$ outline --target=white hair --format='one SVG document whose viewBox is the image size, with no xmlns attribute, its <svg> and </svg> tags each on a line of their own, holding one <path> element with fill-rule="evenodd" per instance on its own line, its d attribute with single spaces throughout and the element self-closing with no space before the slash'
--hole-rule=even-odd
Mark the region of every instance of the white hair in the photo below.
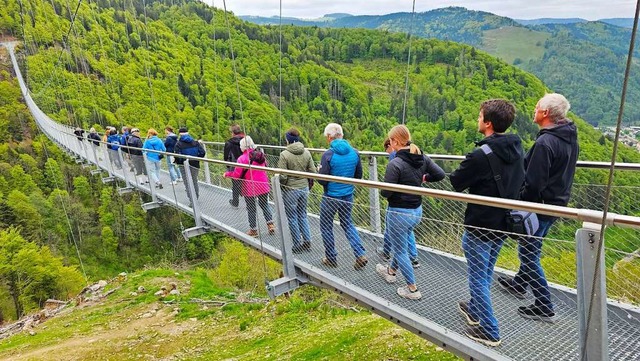
<svg viewBox="0 0 640 361">
<path fill-rule="evenodd" d="M 325 128 L 324 132 L 324 136 L 327 136 L 332 138 L 333 139 L 341 139 L 343 136 L 343 131 L 341 125 L 340 125 L 336 123 L 329 123 Z"/>
<path fill-rule="evenodd" d="M 549 93 L 544 96 L 539 100 L 538 105 L 538 109 L 549 110 L 549 116 L 552 120 L 555 123 L 564 118 L 565 118 L 570 108 L 570 104 L 566 98 L 562 95 L 557 93 Z"/>
<path fill-rule="evenodd" d="M 246 136 L 240 140 L 239 145 L 242 152 L 246 151 L 248 149 L 255 149 L 256 147 L 255 143 L 254 142 L 251 137 L 247 135 L 248 136 Z"/>
</svg>

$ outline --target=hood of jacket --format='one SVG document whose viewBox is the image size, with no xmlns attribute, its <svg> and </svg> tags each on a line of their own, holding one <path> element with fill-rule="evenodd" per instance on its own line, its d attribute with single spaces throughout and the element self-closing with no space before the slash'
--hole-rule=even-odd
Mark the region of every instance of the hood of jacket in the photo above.
<svg viewBox="0 0 640 361">
<path fill-rule="evenodd" d="M 543 128 L 538 132 L 537 138 L 544 134 L 552 135 L 558 138 L 567 143 L 572 144 L 577 144 L 577 128 L 574 123 L 567 119 L 562 119 L 556 124 L 558 125 L 548 128 Z"/>
<path fill-rule="evenodd" d="M 191 143 L 195 140 L 194 139 L 191 135 L 187 134 L 183 134 L 179 139 L 181 141 L 187 143 Z"/>
<path fill-rule="evenodd" d="M 414 154 L 410 153 L 410 151 L 405 149 L 401 149 L 403 150 L 398 151 L 395 156 L 405 161 L 406 162 L 414 168 L 418 168 L 422 167 L 425 163 L 424 155 L 422 154 Z"/>
<path fill-rule="evenodd" d="M 335 139 L 331 142 L 330 147 L 330 149 L 335 153 L 341 155 L 345 155 L 352 151 L 353 149 L 351 145 L 346 140 L 342 139 Z"/>
<path fill-rule="evenodd" d="M 300 142 L 295 142 L 288 145 L 287 144 L 286 150 L 290 152 L 295 155 L 300 155 L 304 153 L 305 147 L 304 149 L 304 144 Z"/>
<path fill-rule="evenodd" d="M 523 158 L 523 150 L 520 137 L 515 134 L 505 133 L 507 134 L 501 134 L 495 133 L 476 143 L 479 146 L 486 144 L 490 146 L 494 154 L 506 163 L 508 164 L 512 164 L 516 162 L 521 162 Z"/>
<path fill-rule="evenodd" d="M 245 134 L 244 133 L 240 133 L 242 134 L 234 135 L 232 138 L 228 139 L 228 142 L 233 144 L 239 146 L 240 142 L 245 136 Z"/>
</svg>

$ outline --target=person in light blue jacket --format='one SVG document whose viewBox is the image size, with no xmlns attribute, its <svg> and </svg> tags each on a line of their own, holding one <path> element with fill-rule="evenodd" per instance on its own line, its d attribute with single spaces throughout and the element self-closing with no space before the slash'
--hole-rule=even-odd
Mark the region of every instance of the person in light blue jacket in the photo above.
<svg viewBox="0 0 640 361">
<path fill-rule="evenodd" d="M 338 213 L 340 223 L 351 246 L 355 257 L 354 270 L 362 270 L 368 262 L 360 237 L 352 219 L 352 215 L 354 186 L 349 184 L 325 181 L 318 181 L 324 188 L 324 193 L 320 207 L 320 225 L 325 251 L 325 258 L 321 261 L 325 266 L 337 267 L 337 252 L 333 232 L 333 221 L 336 213 Z M 359 154 L 343 137 L 342 127 L 335 123 L 331 123 L 326 126 L 324 134 L 331 148 L 322 155 L 319 173 L 323 174 L 361 179 L 363 172 Z"/>
<path fill-rule="evenodd" d="M 156 187 L 162 189 L 163 185 L 161 184 L 159 176 L 160 168 L 160 161 L 163 155 L 158 153 L 152 152 L 145 152 L 148 160 L 149 174 L 151 178 L 154 182 Z M 154 128 L 150 128 L 147 133 L 147 138 L 143 145 L 143 149 L 147 149 L 159 151 L 166 152 L 166 148 L 162 140 L 158 139 L 158 132 Z"/>
</svg>

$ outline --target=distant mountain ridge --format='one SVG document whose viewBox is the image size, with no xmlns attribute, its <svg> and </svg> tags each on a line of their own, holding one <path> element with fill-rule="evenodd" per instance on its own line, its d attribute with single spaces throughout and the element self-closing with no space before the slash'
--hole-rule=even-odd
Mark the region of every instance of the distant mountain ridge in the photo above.
<svg viewBox="0 0 640 361">
<path fill-rule="evenodd" d="M 627 25 L 632 24 L 633 20 L 624 18 L 589 21 L 579 18 L 516 20 L 482 11 L 469 10 L 462 7 L 448 7 L 414 14 L 404 12 L 381 15 L 355 15 L 332 19 L 330 13 L 319 19 L 307 19 L 283 20 L 283 24 L 338 28 L 363 28 L 406 33 L 411 30 L 415 36 L 460 42 L 476 47 L 534 74 L 553 90 L 564 93 L 571 101 L 573 110 L 592 124 L 613 124 L 617 116 L 625 64 L 631 33 Z M 640 106 L 628 101 L 625 111 L 626 124 L 640 124 Z M 631 77 L 628 96 L 640 97 L 640 77 Z M 260 24 L 279 24 L 279 18 L 241 17 L 246 20 Z M 640 72 L 640 66 L 635 64 L 631 74 Z M 636 46 L 635 56 L 640 56 L 640 46 Z"/>
</svg>

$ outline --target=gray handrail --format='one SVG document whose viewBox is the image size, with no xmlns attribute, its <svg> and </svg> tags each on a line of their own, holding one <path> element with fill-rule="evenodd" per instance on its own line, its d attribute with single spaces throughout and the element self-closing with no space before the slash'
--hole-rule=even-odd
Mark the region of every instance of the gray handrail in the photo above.
<svg viewBox="0 0 640 361">
<path fill-rule="evenodd" d="M 206 158 L 201 158 L 179 154 L 146 149 L 143 151 L 210 163 L 213 164 L 251 169 L 262 170 L 272 174 L 281 174 L 323 181 L 328 181 L 361 186 L 368 188 L 372 188 L 412 194 L 436 198 L 509 209 L 516 209 L 551 216 L 572 219 L 584 222 L 597 223 L 602 223 L 603 211 L 566 207 L 537 203 L 493 197 L 482 196 L 456 192 L 388 183 L 376 181 L 350 178 L 321 174 L 296 171 L 284 169 L 251 165 Z M 640 217 L 628 216 L 609 212 L 604 224 L 631 228 L 640 229 Z M 73 133 L 62 131 L 72 137 L 76 137 Z M 131 148 L 127 146 L 118 145 L 123 148 Z M 87 138 L 82 141 L 89 141 Z"/>
<path fill-rule="evenodd" d="M 610 166 L 610 162 L 588 161 L 578 161 L 577 166 L 581 168 L 594 169 L 609 169 Z M 456 161 L 461 161 L 465 159 L 465 156 L 459 155 L 427 154 L 433 160 Z M 614 168 L 617 170 L 621 170 L 640 171 L 640 163 L 615 163 Z M 384 157 L 388 156 L 387 152 L 367 151 L 359 151 L 360 154 L 365 156 Z M 258 147 L 266 149 L 283 150 L 287 147 L 283 146 L 267 145 L 259 144 Z M 319 148 L 305 148 L 312 153 L 324 153 L 327 149 Z M 220 142 L 204 141 L 203 144 L 210 145 L 223 146 L 225 142 Z"/>
</svg>

